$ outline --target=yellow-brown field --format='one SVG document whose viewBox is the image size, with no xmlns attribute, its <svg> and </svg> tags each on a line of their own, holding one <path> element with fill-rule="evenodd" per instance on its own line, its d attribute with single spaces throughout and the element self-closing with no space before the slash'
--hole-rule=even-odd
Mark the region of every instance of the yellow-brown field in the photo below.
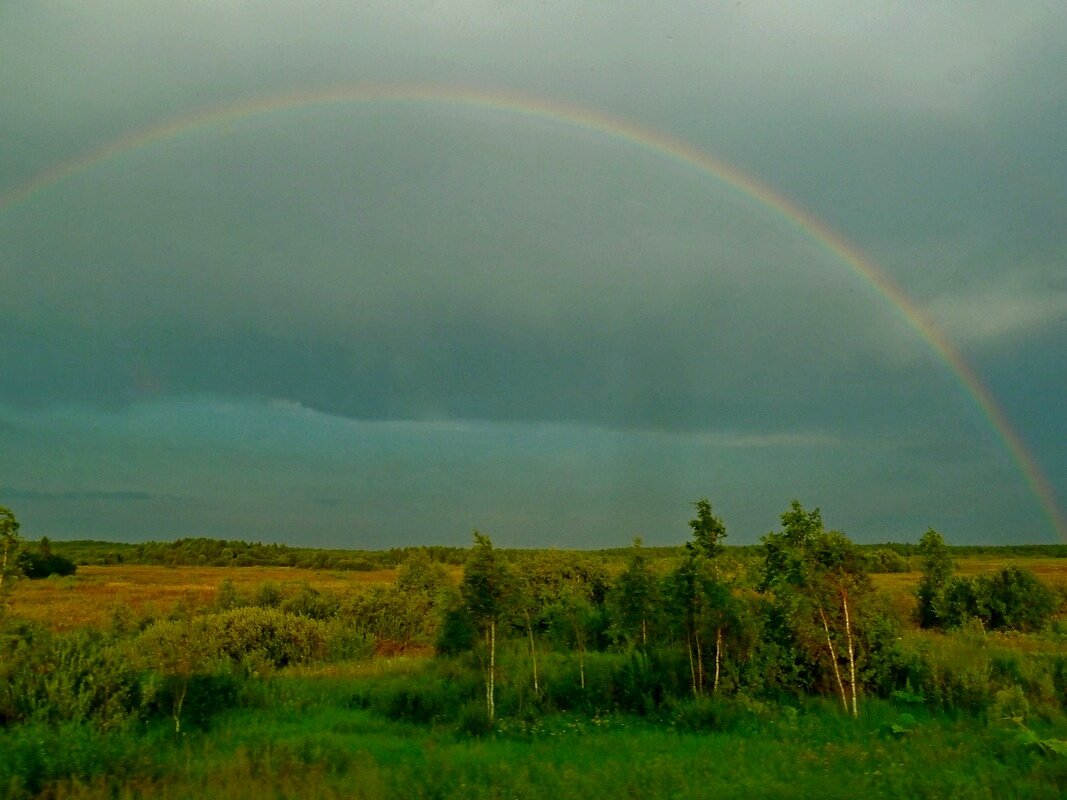
<svg viewBox="0 0 1067 800">
<path fill-rule="evenodd" d="M 19 582 L 11 595 L 12 610 L 20 616 L 44 623 L 54 630 L 67 630 L 85 626 L 105 626 L 118 613 L 135 618 L 167 616 L 179 603 L 190 609 L 200 609 L 212 603 L 222 582 L 227 579 L 233 582 L 239 592 L 249 594 L 265 583 L 275 584 L 285 593 L 293 593 L 303 584 L 341 596 L 350 595 L 368 586 L 389 584 L 394 580 L 396 571 L 344 572 L 283 567 L 176 567 L 140 565 L 109 565 L 105 566 L 83 566 L 71 577 Z"/>
<path fill-rule="evenodd" d="M 44 623 L 54 630 L 68 630 L 85 626 L 105 627 L 118 615 L 133 619 L 167 616 L 180 604 L 191 610 L 202 609 L 213 602 L 223 580 L 231 580 L 240 593 L 248 595 L 264 584 L 276 584 L 285 595 L 295 593 L 303 585 L 344 597 L 374 585 L 388 585 L 396 578 L 396 570 L 381 570 L 368 572 L 319 570 L 286 567 L 174 567 L 139 565 L 108 565 L 104 566 L 81 566 L 75 576 L 33 581 L 22 580 L 16 585 L 11 597 L 12 610 L 19 616 Z M 1032 570 L 1042 581 L 1067 592 L 1067 559 L 1035 557 L 972 556 L 956 560 L 956 573 L 966 575 L 988 573 L 1009 565 Z M 886 593 L 906 614 L 914 603 L 912 594 L 921 574 L 913 571 L 905 573 L 875 574 L 872 578 L 875 588 Z M 449 568 L 454 578 L 459 578 L 459 568 Z"/>
<path fill-rule="evenodd" d="M 955 559 L 956 574 L 971 576 L 994 572 L 1006 566 L 1014 566 L 1031 571 L 1043 581 L 1054 587 L 1067 589 L 1067 559 L 1047 557 L 1020 557 L 1008 558 L 1001 556 L 988 556 L 982 555 Z M 914 571 L 903 573 L 876 574 L 871 577 L 876 588 L 895 594 L 912 590 L 918 583 L 920 572 Z"/>
</svg>

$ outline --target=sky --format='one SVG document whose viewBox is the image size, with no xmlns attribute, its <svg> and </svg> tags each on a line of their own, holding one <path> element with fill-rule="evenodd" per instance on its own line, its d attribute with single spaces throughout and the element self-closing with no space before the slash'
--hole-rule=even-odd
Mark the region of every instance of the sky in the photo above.
<svg viewBox="0 0 1067 800">
<path fill-rule="evenodd" d="M 506 547 L 615 547 L 685 541 L 695 499 L 708 496 L 736 545 L 758 542 L 796 498 L 858 542 L 914 541 L 932 526 L 951 543 L 1063 543 L 1067 482 L 1067 10 L 1062 2 L 852 3 L 487 1 L 160 3 L 101 0 L 0 5 L 0 503 L 14 510 L 27 537 L 129 541 L 197 536 L 369 549 L 422 544 L 468 545 L 474 528 Z"/>
</svg>

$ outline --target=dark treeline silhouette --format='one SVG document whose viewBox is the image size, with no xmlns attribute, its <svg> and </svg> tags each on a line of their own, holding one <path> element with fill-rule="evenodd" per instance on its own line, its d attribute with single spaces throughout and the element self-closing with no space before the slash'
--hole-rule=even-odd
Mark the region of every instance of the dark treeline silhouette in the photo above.
<svg viewBox="0 0 1067 800">
<path fill-rule="evenodd" d="M 166 542 L 123 543 L 93 540 L 53 540 L 51 546 L 54 553 L 81 565 L 133 564 L 187 566 L 290 566 L 303 568 L 366 571 L 395 568 L 416 552 L 426 553 L 433 562 L 457 566 L 462 565 L 468 556 L 465 548 L 436 545 L 406 547 L 377 550 L 318 548 L 198 537 Z M 855 544 L 856 549 L 866 561 L 869 573 L 917 572 L 921 559 L 921 544 L 887 542 L 875 544 Z M 1042 557 L 1067 558 L 1067 545 L 1046 545 L 947 546 L 950 553 L 957 558 L 982 555 L 997 557 Z M 625 563 L 629 556 L 629 547 L 572 551 L 608 563 Z M 684 556 L 685 545 L 644 547 L 645 557 L 652 561 L 670 561 Z M 733 559 L 754 560 L 763 558 L 765 544 L 731 545 L 725 547 Z M 499 548 L 504 558 L 514 563 L 538 553 L 556 551 L 533 548 Z"/>
</svg>

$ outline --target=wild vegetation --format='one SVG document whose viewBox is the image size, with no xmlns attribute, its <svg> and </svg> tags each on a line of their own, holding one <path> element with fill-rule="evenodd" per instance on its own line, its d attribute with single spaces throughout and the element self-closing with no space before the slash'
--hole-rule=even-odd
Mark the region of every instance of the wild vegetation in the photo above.
<svg viewBox="0 0 1067 800">
<path fill-rule="evenodd" d="M 278 567 L 169 569 L 169 575 L 223 576 L 213 585 L 164 605 L 117 606 L 74 627 L 29 619 L 25 599 L 43 589 L 57 596 L 89 591 L 106 571 L 165 570 L 161 567 L 99 566 L 33 581 L 19 567 L 23 544 L 14 514 L 0 508 L 0 557 L 4 566 L 0 653 L 0 794 L 6 797 L 483 797 L 698 796 L 1059 797 L 1067 780 L 1067 632 L 1064 584 L 1051 585 L 1008 559 L 969 572 L 933 530 L 909 554 L 888 546 L 860 549 L 842 533 L 825 529 L 820 512 L 794 502 L 758 548 L 727 547 L 727 530 L 707 500 L 699 500 L 684 547 L 606 552 L 502 551 L 478 532 L 460 571 L 444 551 L 412 548 L 391 572 L 284 572 Z"/>
</svg>

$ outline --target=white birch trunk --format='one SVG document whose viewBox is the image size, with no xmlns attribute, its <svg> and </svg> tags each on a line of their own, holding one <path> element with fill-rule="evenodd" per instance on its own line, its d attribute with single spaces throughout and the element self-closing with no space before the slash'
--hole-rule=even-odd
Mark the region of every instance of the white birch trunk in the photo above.
<svg viewBox="0 0 1067 800">
<path fill-rule="evenodd" d="M 533 686 L 535 695 L 540 696 L 538 672 L 538 667 L 535 643 L 529 611 L 527 609 L 525 612 L 526 621 L 526 625 L 528 633 L 533 676 Z"/>
<path fill-rule="evenodd" d="M 487 708 L 489 720 L 489 724 L 492 725 L 495 718 L 495 620 L 490 620 L 490 650 L 489 669 L 487 687 Z"/>
<path fill-rule="evenodd" d="M 722 627 L 720 626 L 716 632 L 715 667 L 713 689 L 713 694 L 717 693 L 717 689 L 719 684 L 721 660 L 722 642 Z"/>
<path fill-rule="evenodd" d="M 841 591 L 848 650 L 850 674 L 850 679 L 852 714 L 854 717 L 858 717 L 857 693 L 854 648 L 852 633 L 851 629 L 847 595 L 847 591 L 843 586 Z"/>
<path fill-rule="evenodd" d="M 694 631 L 695 644 L 697 664 L 697 693 L 702 696 L 705 682 L 702 648 L 698 632 Z"/>
<path fill-rule="evenodd" d="M 687 635 L 686 640 L 688 654 L 691 673 L 691 684 L 694 697 L 697 697 L 697 687 L 695 666 L 691 636 Z"/>
<path fill-rule="evenodd" d="M 831 640 L 830 633 L 826 617 L 821 605 L 819 605 L 819 612 L 826 636 L 827 643 L 841 700 L 846 714 L 849 712 L 847 699 L 840 672 L 836 653 Z"/>
</svg>

